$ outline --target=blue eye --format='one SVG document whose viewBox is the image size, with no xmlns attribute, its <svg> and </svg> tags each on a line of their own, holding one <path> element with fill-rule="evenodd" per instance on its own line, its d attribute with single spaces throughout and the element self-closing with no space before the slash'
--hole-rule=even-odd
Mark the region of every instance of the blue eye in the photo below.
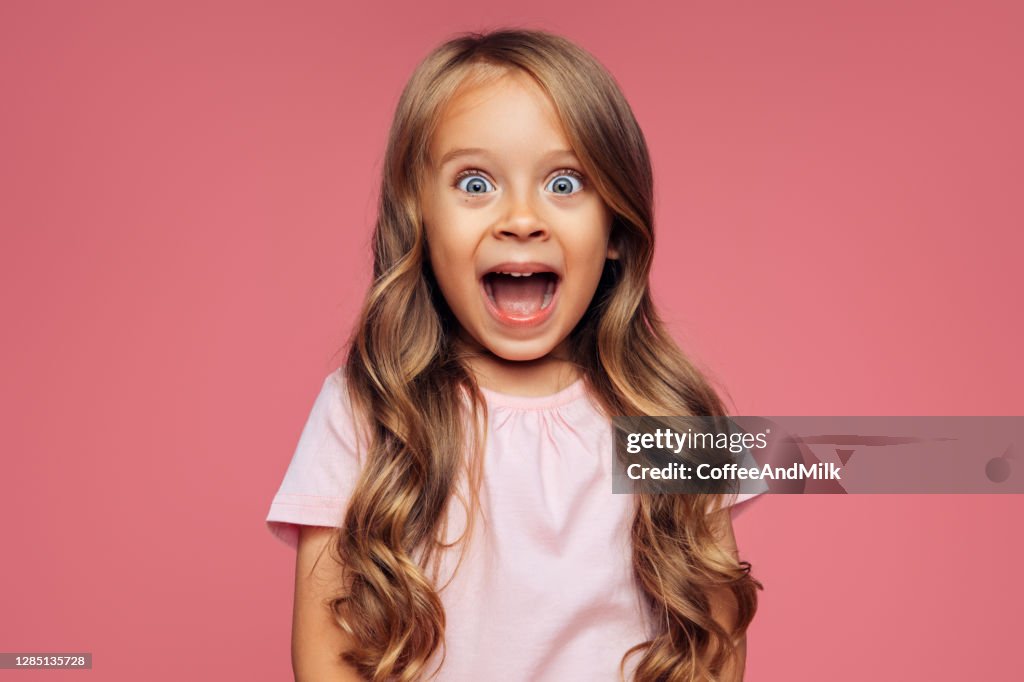
<svg viewBox="0 0 1024 682">
<path fill-rule="evenodd" d="M 567 196 L 577 193 L 583 189 L 583 176 L 577 171 L 570 169 L 563 169 L 548 183 L 547 190 L 557 194 Z M 470 195 L 481 195 L 495 190 L 492 183 L 478 171 L 472 170 L 462 171 L 456 178 L 455 186 Z"/>
<path fill-rule="evenodd" d="M 457 178 L 456 186 L 470 194 L 482 194 L 488 191 L 486 188 L 491 186 L 490 182 L 480 174 L 473 172 L 468 172 L 461 175 Z"/>
<path fill-rule="evenodd" d="M 570 195 L 582 190 L 582 176 L 577 172 L 569 169 L 565 169 L 558 174 L 551 182 L 548 186 L 555 194 Z"/>
</svg>

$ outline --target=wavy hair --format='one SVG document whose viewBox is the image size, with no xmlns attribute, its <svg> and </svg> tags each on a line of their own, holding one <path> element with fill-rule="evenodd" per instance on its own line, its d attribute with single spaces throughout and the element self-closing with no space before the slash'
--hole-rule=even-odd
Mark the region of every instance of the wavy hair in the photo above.
<svg viewBox="0 0 1024 682">
<path fill-rule="evenodd" d="M 620 257 L 608 261 L 589 309 L 571 333 L 572 357 L 590 394 L 607 415 L 725 415 L 723 402 L 702 373 L 683 355 L 659 319 L 648 288 L 654 246 L 652 169 L 644 136 L 615 80 L 594 57 L 567 39 L 541 30 L 511 29 L 462 34 L 437 47 L 416 67 L 397 104 L 384 156 L 377 218 L 373 235 L 373 280 L 346 348 L 345 377 L 358 428 L 366 448 L 361 475 L 332 548 L 343 569 L 343 591 L 329 602 L 337 622 L 348 634 L 353 645 L 341 658 L 373 682 L 423 680 L 430 657 L 444 644 L 445 614 L 435 583 L 439 556 L 453 545 L 444 545 L 449 501 L 458 496 L 469 511 L 468 538 L 477 510 L 487 416 L 485 400 L 455 339 L 456 322 L 439 291 L 431 269 L 418 198 L 428 171 L 429 140 L 446 105 L 459 90 L 515 70 L 529 75 L 552 100 L 574 152 L 613 216 L 611 235 Z M 633 677 L 639 682 L 718 679 L 755 614 L 760 583 L 750 575 L 750 565 L 720 548 L 707 509 L 717 495 L 636 494 L 631 536 L 634 573 L 655 625 L 654 637 L 623 652 L 620 677 L 630 656 L 641 655 Z M 711 618 L 712 593 L 725 590 L 737 608 L 731 632 Z M 470 481 L 468 501 L 456 490 L 462 472 Z"/>
</svg>

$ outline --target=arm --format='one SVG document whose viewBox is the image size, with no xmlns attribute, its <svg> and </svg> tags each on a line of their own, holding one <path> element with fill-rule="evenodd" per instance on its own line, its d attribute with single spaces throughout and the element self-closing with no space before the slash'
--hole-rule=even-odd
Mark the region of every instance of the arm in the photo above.
<svg viewBox="0 0 1024 682">
<path fill-rule="evenodd" d="M 361 682 L 361 678 L 354 669 L 340 660 L 339 654 L 351 647 L 351 640 L 335 621 L 326 601 L 340 589 L 340 566 L 328 556 L 327 547 L 337 529 L 324 527 L 300 526 L 296 560 L 296 576 L 291 651 L 293 671 L 297 682 L 319 681 L 340 682 Z"/>
<path fill-rule="evenodd" d="M 735 627 L 737 606 L 732 592 L 726 588 L 714 591 L 710 596 L 711 616 L 729 632 Z M 718 541 L 720 548 L 739 562 L 739 557 L 737 545 L 732 525 L 730 509 L 726 508 L 708 515 Z M 742 682 L 745 668 L 746 650 L 746 634 L 735 640 L 737 647 L 737 656 L 731 659 L 723 669 L 721 678 L 722 682 Z"/>
</svg>

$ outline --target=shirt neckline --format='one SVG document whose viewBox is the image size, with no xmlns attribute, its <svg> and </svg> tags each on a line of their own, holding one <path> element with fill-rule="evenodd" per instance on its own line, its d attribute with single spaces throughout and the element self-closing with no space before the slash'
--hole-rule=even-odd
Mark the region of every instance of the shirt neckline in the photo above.
<svg viewBox="0 0 1024 682">
<path fill-rule="evenodd" d="M 584 377 L 580 377 L 566 387 L 552 394 L 540 396 L 528 396 L 514 395 L 500 392 L 480 386 L 478 386 L 490 405 L 526 409 L 547 409 L 557 407 L 575 401 L 585 395 Z"/>
</svg>

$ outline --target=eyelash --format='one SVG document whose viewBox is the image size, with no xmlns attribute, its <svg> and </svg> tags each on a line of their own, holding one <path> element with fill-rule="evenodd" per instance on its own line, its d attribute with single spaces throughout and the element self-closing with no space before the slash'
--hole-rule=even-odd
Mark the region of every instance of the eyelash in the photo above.
<svg viewBox="0 0 1024 682">
<path fill-rule="evenodd" d="M 581 186 L 581 190 L 587 186 L 586 178 L 580 172 L 570 168 L 564 168 L 556 171 L 553 177 L 557 177 L 561 175 L 569 175 L 579 179 Z M 459 183 L 463 178 L 474 175 L 480 175 L 485 176 L 487 175 L 478 169 L 471 168 L 459 172 L 454 179 L 452 185 L 454 188 L 458 188 Z M 570 195 L 561 195 L 564 196 L 572 196 Z M 577 194 L 577 191 L 572 194 Z"/>
</svg>

